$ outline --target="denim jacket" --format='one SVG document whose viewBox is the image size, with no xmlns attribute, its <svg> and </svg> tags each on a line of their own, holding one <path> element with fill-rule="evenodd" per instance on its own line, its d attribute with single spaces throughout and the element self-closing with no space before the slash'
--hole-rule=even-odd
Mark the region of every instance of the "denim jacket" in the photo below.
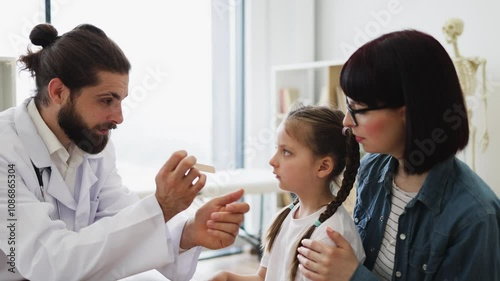
<svg viewBox="0 0 500 281">
<path fill-rule="evenodd" d="M 399 220 L 394 266 L 392 280 L 446 280 L 450 281 L 469 280 L 500 280 L 500 201 L 491 189 L 465 164 L 453 156 L 431 169 L 421 189 L 415 198 L 409 202 Z M 367 154 L 362 161 L 358 176 L 357 200 L 354 212 L 354 220 L 361 236 L 366 254 L 364 265 L 359 264 L 351 280 L 378 280 L 372 272 L 383 238 L 385 226 L 390 213 L 391 199 L 391 188 L 397 160 L 391 156 L 376 154 Z"/>
</svg>

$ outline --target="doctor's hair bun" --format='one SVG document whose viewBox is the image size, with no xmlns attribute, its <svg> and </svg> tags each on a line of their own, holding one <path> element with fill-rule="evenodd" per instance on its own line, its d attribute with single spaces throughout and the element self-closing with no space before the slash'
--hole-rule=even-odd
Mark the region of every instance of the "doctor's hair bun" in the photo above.
<svg viewBox="0 0 500 281">
<path fill-rule="evenodd" d="M 33 45 L 40 46 L 44 48 L 48 46 L 54 42 L 58 37 L 58 32 L 52 25 L 44 23 L 45 24 L 39 24 L 34 27 L 31 32 L 29 36 L 30 39 Z"/>
</svg>

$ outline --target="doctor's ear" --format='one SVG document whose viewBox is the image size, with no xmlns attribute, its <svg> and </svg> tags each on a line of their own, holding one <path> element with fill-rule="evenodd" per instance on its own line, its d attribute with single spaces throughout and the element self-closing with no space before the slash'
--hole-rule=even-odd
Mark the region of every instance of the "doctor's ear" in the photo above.
<svg viewBox="0 0 500 281">
<path fill-rule="evenodd" d="M 56 78 L 51 79 L 49 83 L 48 82 L 47 91 L 48 97 L 51 102 L 55 104 L 60 105 L 64 104 L 67 99 L 69 98 L 70 94 L 70 89 L 65 86 L 61 79 L 56 77 Z"/>
<path fill-rule="evenodd" d="M 319 166 L 317 172 L 318 177 L 323 178 L 328 177 L 330 174 L 334 169 L 334 162 L 332 158 L 333 157 L 328 156 L 326 157 L 324 157 L 318 160 L 319 162 Z"/>
</svg>

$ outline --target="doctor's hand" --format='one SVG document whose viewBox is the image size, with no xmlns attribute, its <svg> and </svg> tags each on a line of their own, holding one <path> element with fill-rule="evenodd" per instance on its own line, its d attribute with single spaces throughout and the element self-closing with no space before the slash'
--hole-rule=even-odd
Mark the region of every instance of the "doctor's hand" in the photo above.
<svg viewBox="0 0 500 281">
<path fill-rule="evenodd" d="M 196 158 L 188 155 L 186 151 L 181 150 L 173 153 L 157 174 L 155 179 L 156 183 L 156 190 L 155 195 L 160 206 L 163 212 L 165 223 L 180 212 L 186 209 L 190 206 L 194 199 L 205 184 L 206 180 L 206 175 L 202 174 L 199 170 L 193 167 L 196 163 Z M 196 179 L 197 181 L 193 184 Z"/>
<path fill-rule="evenodd" d="M 298 248 L 299 269 L 303 274 L 307 278 L 314 281 L 332 280 L 336 281 L 345 280 L 350 280 L 356 269 L 359 263 L 359 262 L 352 248 L 347 240 L 339 233 L 334 231 L 328 227 L 326 231 L 331 240 L 335 242 L 336 246 L 331 246 L 318 241 L 307 239 L 302 240 L 302 246 Z"/>
<path fill-rule="evenodd" d="M 209 249 L 218 249 L 226 247 L 233 243 L 239 231 L 239 228 L 243 221 L 244 217 L 244 213 L 248 212 L 250 207 L 247 203 L 241 202 L 234 202 L 241 198 L 244 192 L 242 188 L 240 190 L 215 198 L 209 201 L 196 211 L 195 217 L 188 220 L 184 228 L 181 239 L 180 247 L 184 249 L 189 249 L 195 246 L 202 246 Z"/>
</svg>

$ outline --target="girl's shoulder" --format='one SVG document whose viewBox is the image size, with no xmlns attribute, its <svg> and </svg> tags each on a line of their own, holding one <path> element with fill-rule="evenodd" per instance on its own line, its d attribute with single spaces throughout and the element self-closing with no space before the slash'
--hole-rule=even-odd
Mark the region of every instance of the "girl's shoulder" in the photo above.
<svg viewBox="0 0 500 281">
<path fill-rule="evenodd" d="M 356 227 L 352 218 L 345 208 L 342 206 L 340 206 L 336 213 L 331 217 L 324 222 L 316 229 L 311 237 L 312 240 L 319 241 L 326 244 L 331 246 L 335 244 L 329 237 L 326 231 L 327 227 L 328 227 L 341 234 L 349 243 L 353 249 L 357 256 L 358 260 L 363 261 L 365 258 L 365 254 L 363 248 L 362 242 Z"/>
<path fill-rule="evenodd" d="M 327 237 L 330 241 L 326 233 L 327 226 L 328 227 L 338 232 L 343 235 L 357 232 L 356 227 L 351 216 L 342 204 L 337 210 L 334 215 L 333 215 L 320 225 L 315 231 L 311 237 L 314 240 L 322 240 Z"/>
</svg>

